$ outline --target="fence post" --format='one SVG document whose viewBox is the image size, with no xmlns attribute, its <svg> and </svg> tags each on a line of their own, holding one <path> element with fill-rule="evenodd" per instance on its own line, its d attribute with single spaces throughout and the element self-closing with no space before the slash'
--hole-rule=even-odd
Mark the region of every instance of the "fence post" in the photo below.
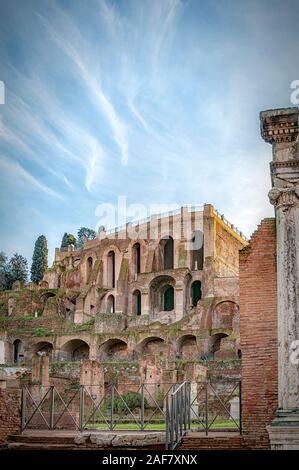
<svg viewBox="0 0 299 470">
<path fill-rule="evenodd" d="M 208 382 L 206 382 L 205 385 L 205 429 L 206 437 L 208 434 L 208 401 Z"/>
<path fill-rule="evenodd" d="M 114 386 L 112 383 L 111 392 L 111 401 L 110 418 L 110 430 L 113 430 L 113 422 L 114 406 Z"/>
<path fill-rule="evenodd" d="M 182 436 L 183 428 L 183 410 L 184 412 L 183 403 L 183 387 L 181 387 L 180 392 L 179 409 L 180 407 L 180 436 Z"/>
<path fill-rule="evenodd" d="M 144 430 L 144 384 L 142 384 L 141 387 L 141 430 Z"/>
<path fill-rule="evenodd" d="M 241 436 L 242 434 L 242 381 L 239 381 L 239 430 Z"/>
<path fill-rule="evenodd" d="M 187 425 L 187 382 L 185 382 L 184 385 L 184 430 L 186 433 Z"/>
<path fill-rule="evenodd" d="M 172 391 L 171 393 L 170 400 L 171 398 L 170 407 L 170 415 L 171 413 L 170 420 L 170 450 L 173 450 L 174 434 L 174 423 L 175 419 L 174 406 L 174 397 Z"/>
<path fill-rule="evenodd" d="M 166 450 L 169 450 L 169 431 L 170 423 L 169 406 L 169 391 L 166 396 L 166 417 L 165 415 L 166 423 L 166 447 L 165 445 Z"/>
<path fill-rule="evenodd" d="M 84 385 L 82 385 L 80 386 L 79 399 L 80 412 L 79 417 L 79 426 L 80 432 L 82 432 L 84 427 Z"/>
<path fill-rule="evenodd" d="M 190 431 L 191 427 L 191 382 L 188 382 L 188 428 Z"/>
<path fill-rule="evenodd" d="M 52 430 L 54 427 L 54 417 L 55 399 L 55 390 L 54 386 L 51 386 L 50 406 L 50 429 Z"/>
<path fill-rule="evenodd" d="M 21 399 L 21 434 L 24 430 L 26 425 L 25 420 L 26 422 L 26 386 L 24 385 L 22 386 Z"/>
</svg>

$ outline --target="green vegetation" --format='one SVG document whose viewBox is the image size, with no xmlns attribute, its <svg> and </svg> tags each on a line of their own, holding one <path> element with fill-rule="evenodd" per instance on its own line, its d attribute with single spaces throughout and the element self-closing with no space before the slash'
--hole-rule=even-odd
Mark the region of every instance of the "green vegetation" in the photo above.
<svg viewBox="0 0 299 470">
<path fill-rule="evenodd" d="M 115 417 L 114 423 L 116 423 L 113 429 L 116 430 L 139 430 L 140 428 L 140 417 L 136 417 L 136 421 L 139 423 L 139 425 L 135 422 L 117 422 L 118 417 Z M 218 420 L 212 424 L 211 423 L 210 430 L 233 429 L 237 429 L 237 427 L 233 420 Z M 164 421 L 156 419 L 151 420 L 153 421 L 147 423 L 145 419 L 145 430 L 153 430 L 162 431 L 166 430 L 166 424 Z M 86 428 L 91 429 L 108 429 L 108 425 L 104 422 L 96 422 L 94 423 L 88 423 Z M 191 425 L 191 429 L 205 432 L 203 426 L 197 421 L 192 421 Z"/>
<path fill-rule="evenodd" d="M 2 252 L 0 254 L 0 291 L 11 290 L 12 286 L 15 281 L 20 281 L 21 284 L 23 284 L 27 281 L 28 273 L 28 264 L 26 258 L 16 252 L 8 262 L 6 254 Z"/>
<path fill-rule="evenodd" d="M 46 269 L 48 264 L 48 254 L 47 241 L 45 236 L 41 234 L 37 239 L 35 243 L 33 255 L 32 259 L 31 272 L 31 280 L 36 284 L 40 282 L 43 278 Z"/>
<path fill-rule="evenodd" d="M 67 251 L 68 250 L 68 246 L 76 246 L 76 239 L 74 235 L 73 234 L 69 234 L 65 232 L 63 236 L 60 249 L 63 251 Z"/>
<path fill-rule="evenodd" d="M 114 406 L 114 412 L 119 413 L 123 412 L 128 411 L 128 407 L 132 411 L 137 408 L 141 408 L 142 404 L 142 397 L 140 393 L 131 391 L 124 394 L 120 396 L 116 395 L 113 402 Z M 111 396 L 105 400 L 103 407 L 103 411 L 111 409 L 112 403 Z M 144 407 L 145 409 L 149 408 L 148 402 L 144 397 Z"/>
<path fill-rule="evenodd" d="M 77 237 L 77 242 L 76 249 L 80 250 L 83 249 L 84 243 L 87 240 L 93 240 L 97 238 L 97 233 L 92 229 L 86 227 L 82 227 L 78 230 Z"/>
</svg>

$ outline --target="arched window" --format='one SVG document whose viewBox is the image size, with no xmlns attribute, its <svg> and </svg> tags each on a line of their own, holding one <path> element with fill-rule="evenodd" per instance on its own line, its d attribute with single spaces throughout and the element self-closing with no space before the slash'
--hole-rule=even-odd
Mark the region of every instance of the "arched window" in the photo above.
<svg viewBox="0 0 299 470">
<path fill-rule="evenodd" d="M 192 302 L 192 306 L 195 307 L 202 296 L 201 287 L 201 282 L 199 281 L 195 281 L 192 283 L 191 290 Z"/>
<path fill-rule="evenodd" d="M 13 344 L 13 348 L 14 362 L 17 363 L 24 357 L 24 351 L 23 344 L 21 340 L 17 339 L 18 340 L 15 340 Z"/>
<path fill-rule="evenodd" d="M 110 251 L 108 254 L 107 259 L 107 279 L 108 287 L 114 288 L 115 286 L 115 255 L 114 251 Z"/>
<path fill-rule="evenodd" d="M 135 290 L 133 294 L 133 313 L 138 316 L 141 315 L 141 293 L 139 290 Z"/>
<path fill-rule="evenodd" d="M 134 274 L 139 274 L 140 272 L 140 245 L 139 243 L 135 243 L 133 247 L 133 270 Z"/>
<path fill-rule="evenodd" d="M 172 311 L 174 308 L 174 288 L 171 286 L 166 286 L 164 293 L 163 300 L 163 310 L 166 311 Z"/>
<path fill-rule="evenodd" d="M 87 267 L 86 271 L 87 273 L 87 281 L 91 273 L 93 264 L 93 260 L 92 257 L 88 257 L 87 262 Z"/>
<path fill-rule="evenodd" d="M 194 232 L 191 241 L 191 269 L 194 270 L 202 270 L 203 268 L 203 254 L 204 242 L 203 233 L 199 230 Z"/>
<path fill-rule="evenodd" d="M 109 295 L 107 299 L 107 313 L 115 313 L 115 299 L 113 295 Z"/>
<path fill-rule="evenodd" d="M 174 245 L 172 237 L 169 236 L 169 237 L 162 239 L 161 242 L 160 241 L 163 251 L 163 267 L 165 270 L 168 269 L 173 269 L 174 263 Z"/>
</svg>

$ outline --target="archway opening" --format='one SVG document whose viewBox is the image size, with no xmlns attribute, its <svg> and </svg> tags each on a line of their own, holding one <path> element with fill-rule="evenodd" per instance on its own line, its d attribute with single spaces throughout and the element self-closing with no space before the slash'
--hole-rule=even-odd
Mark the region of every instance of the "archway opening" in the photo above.
<svg viewBox="0 0 299 470">
<path fill-rule="evenodd" d="M 108 287 L 114 288 L 115 286 L 115 253 L 114 251 L 110 251 L 107 256 L 107 279 Z"/>
<path fill-rule="evenodd" d="M 113 295 L 112 294 L 108 296 L 107 301 L 107 313 L 115 313 L 115 299 Z"/>
<path fill-rule="evenodd" d="M 155 278 L 151 281 L 150 286 L 150 309 L 151 313 L 154 317 L 160 313 L 158 312 L 169 311 L 174 310 L 175 305 L 174 290 L 175 280 L 171 276 L 163 275 Z"/>
<path fill-rule="evenodd" d="M 202 270 L 203 268 L 204 252 L 204 237 L 202 232 L 198 230 L 193 233 L 191 241 L 191 269 L 194 270 Z"/>
<path fill-rule="evenodd" d="M 141 250 L 140 245 L 139 243 L 135 243 L 133 247 L 133 269 L 134 275 L 140 273 L 141 259 Z"/>
<path fill-rule="evenodd" d="M 140 290 L 135 290 L 133 294 L 133 314 L 138 316 L 141 315 L 141 294 Z"/>
<path fill-rule="evenodd" d="M 99 350 L 99 354 L 100 360 L 112 360 L 117 361 L 126 360 L 128 352 L 127 343 L 121 340 L 122 339 L 115 338 L 117 339 L 110 339 L 100 346 Z"/>
<path fill-rule="evenodd" d="M 89 358 L 89 345 L 84 341 L 80 339 L 69 340 L 61 349 L 61 353 L 60 356 L 65 360 L 69 360 L 78 361 L 85 360 Z"/>
<path fill-rule="evenodd" d="M 223 333 L 217 333 L 211 337 L 210 344 L 210 352 L 214 357 L 214 354 L 218 352 L 221 348 L 221 343 L 222 339 L 228 336 L 227 334 Z"/>
<path fill-rule="evenodd" d="M 179 357 L 185 360 L 191 360 L 198 359 L 198 350 L 196 338 L 194 335 L 186 335 L 179 339 L 178 346 Z"/>
<path fill-rule="evenodd" d="M 200 299 L 202 298 L 201 283 L 200 281 L 194 281 L 191 286 L 191 290 L 192 306 L 195 307 Z"/>
<path fill-rule="evenodd" d="M 24 348 L 22 340 L 16 339 L 13 344 L 13 355 L 14 363 L 19 363 L 24 357 Z"/>
<path fill-rule="evenodd" d="M 53 352 L 53 346 L 50 342 L 42 341 L 34 345 L 32 349 L 33 353 L 39 356 L 47 356 L 51 357 Z"/>
<path fill-rule="evenodd" d="M 171 286 L 167 285 L 166 287 L 165 285 L 165 289 L 163 297 L 163 310 L 166 311 L 172 311 L 174 308 L 174 288 Z"/>
<path fill-rule="evenodd" d="M 174 245 L 173 238 L 169 236 L 168 238 L 165 238 L 161 240 L 161 242 L 163 250 L 163 267 L 165 270 L 169 269 L 173 269 L 174 263 Z"/>
<path fill-rule="evenodd" d="M 164 356 L 166 351 L 166 345 L 165 341 L 161 338 L 157 337 L 150 337 L 143 340 L 139 347 L 139 350 L 142 356 Z"/>
<path fill-rule="evenodd" d="M 87 274 L 87 280 L 88 280 L 92 271 L 93 261 L 92 257 L 88 257 L 87 260 L 87 264 L 86 268 Z"/>
</svg>

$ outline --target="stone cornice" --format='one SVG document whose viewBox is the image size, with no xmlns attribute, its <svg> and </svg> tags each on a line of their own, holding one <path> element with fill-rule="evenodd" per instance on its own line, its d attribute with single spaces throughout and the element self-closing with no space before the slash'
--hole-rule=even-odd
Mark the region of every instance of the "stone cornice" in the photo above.
<svg viewBox="0 0 299 470">
<path fill-rule="evenodd" d="M 275 161 L 277 162 L 271 161 L 270 163 L 270 167 L 274 169 L 277 168 L 297 167 L 299 167 L 299 159 L 293 159 L 295 160 L 281 161 Z"/>
<path fill-rule="evenodd" d="M 275 143 L 287 143 L 294 142 L 297 138 L 299 130 L 298 123 L 298 118 L 299 112 L 298 108 L 288 108 L 284 109 L 280 109 L 274 110 L 264 111 L 260 113 L 261 133 L 263 139 L 267 142 L 272 144 Z"/>
</svg>

